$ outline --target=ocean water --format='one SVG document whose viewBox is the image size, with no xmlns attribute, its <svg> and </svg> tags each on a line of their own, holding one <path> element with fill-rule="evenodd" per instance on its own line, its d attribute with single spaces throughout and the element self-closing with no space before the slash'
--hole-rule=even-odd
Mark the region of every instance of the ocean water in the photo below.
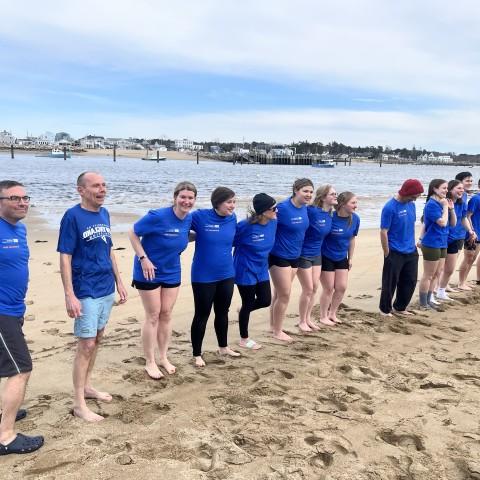
<svg viewBox="0 0 480 480">
<path fill-rule="evenodd" d="M 198 187 L 197 208 L 210 208 L 210 193 L 216 186 L 223 185 L 233 189 L 237 198 L 237 217 L 243 218 L 254 194 L 264 192 L 280 200 L 290 195 L 292 183 L 296 178 L 309 177 L 316 187 L 327 182 L 333 184 L 339 193 L 346 190 L 356 193 L 359 201 L 358 213 L 361 218 L 361 226 L 367 228 L 378 227 L 381 208 L 387 199 L 398 190 L 402 182 L 408 178 L 418 178 L 426 189 L 430 180 L 434 178 L 451 179 L 465 167 L 444 166 L 388 165 L 379 166 L 371 163 L 357 163 L 350 166 L 337 165 L 334 169 L 320 169 L 309 166 L 262 165 L 243 165 L 203 160 L 197 165 L 195 160 L 169 160 L 157 163 L 138 159 L 119 157 L 115 163 L 111 157 L 74 156 L 70 159 L 64 160 L 17 153 L 12 161 L 9 152 L 0 152 L 0 178 L 18 180 L 25 184 L 32 199 L 31 203 L 36 212 L 43 216 L 51 227 L 56 228 L 65 209 L 77 203 L 76 178 L 82 172 L 88 170 L 99 171 L 106 178 L 108 193 L 105 205 L 112 213 L 142 215 L 149 209 L 162 207 L 171 203 L 173 188 L 180 180 L 190 180 Z M 131 225 L 116 223 L 114 230 L 126 230 Z M 477 183 L 480 167 L 470 168 Z M 420 198 L 417 202 L 418 217 L 425 201 Z"/>
</svg>

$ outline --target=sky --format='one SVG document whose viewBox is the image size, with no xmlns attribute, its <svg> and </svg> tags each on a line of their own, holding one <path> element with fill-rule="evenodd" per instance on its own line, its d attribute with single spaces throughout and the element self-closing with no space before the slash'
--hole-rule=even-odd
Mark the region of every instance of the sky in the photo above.
<svg viewBox="0 0 480 480">
<path fill-rule="evenodd" d="M 18 136 L 65 131 L 77 138 L 91 133 L 108 137 L 185 138 L 200 141 L 289 143 L 304 140 L 326 143 L 336 141 L 355 146 L 376 145 L 465 153 L 480 153 L 480 3 L 476 0 L 331 0 L 168 0 L 61 0 L 0 0 L 0 127 Z"/>
</svg>

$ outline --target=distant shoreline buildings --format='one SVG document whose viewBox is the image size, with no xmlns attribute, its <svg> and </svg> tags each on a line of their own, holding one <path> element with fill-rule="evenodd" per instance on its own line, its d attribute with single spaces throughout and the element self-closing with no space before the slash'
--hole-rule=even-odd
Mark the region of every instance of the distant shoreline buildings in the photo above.
<svg viewBox="0 0 480 480">
<path fill-rule="evenodd" d="M 353 159 L 360 159 L 376 161 L 383 163 L 449 164 L 480 164 L 480 156 L 463 154 L 457 156 L 452 153 L 446 154 L 438 152 L 430 152 L 425 150 L 392 149 L 388 147 L 350 147 L 334 141 L 324 146 L 321 142 L 311 143 L 307 141 L 283 145 L 253 142 L 240 145 L 236 143 L 206 142 L 196 143 L 187 138 L 175 139 L 149 139 L 110 137 L 94 135 L 89 135 L 76 139 L 66 132 L 53 133 L 46 132 L 38 136 L 28 135 L 22 138 L 16 136 L 9 131 L 4 130 L 0 132 L 0 148 L 16 148 L 24 150 L 45 150 L 63 148 L 73 151 L 96 149 L 103 149 L 150 150 L 162 152 L 169 150 L 192 153 L 198 152 L 205 156 L 227 160 L 252 162 L 257 158 L 282 159 L 281 163 L 290 164 L 299 164 L 296 160 L 299 156 L 303 158 L 312 156 L 316 159 L 347 163 Z"/>
</svg>

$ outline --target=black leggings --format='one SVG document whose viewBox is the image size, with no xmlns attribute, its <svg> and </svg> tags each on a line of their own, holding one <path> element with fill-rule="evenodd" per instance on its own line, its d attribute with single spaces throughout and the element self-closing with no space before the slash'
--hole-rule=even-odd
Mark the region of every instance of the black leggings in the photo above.
<svg viewBox="0 0 480 480">
<path fill-rule="evenodd" d="M 237 285 L 242 301 L 242 305 L 239 314 L 239 325 L 241 338 L 248 338 L 248 329 L 250 314 L 253 311 L 262 308 L 268 307 L 271 303 L 271 294 L 270 281 L 265 281 L 252 285 Z"/>
<path fill-rule="evenodd" d="M 220 281 L 207 283 L 192 282 L 192 287 L 194 299 L 195 312 L 191 327 L 191 338 L 193 350 L 193 356 L 200 356 L 202 352 L 202 345 L 205 333 L 207 322 L 213 305 L 215 315 L 214 326 L 219 347 L 227 347 L 228 321 L 228 313 L 230 306 L 234 288 L 234 278 L 229 278 Z"/>
</svg>

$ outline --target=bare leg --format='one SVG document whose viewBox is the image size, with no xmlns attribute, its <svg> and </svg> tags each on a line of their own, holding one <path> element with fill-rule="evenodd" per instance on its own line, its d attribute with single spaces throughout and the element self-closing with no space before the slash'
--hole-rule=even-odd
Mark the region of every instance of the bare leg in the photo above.
<svg viewBox="0 0 480 480">
<path fill-rule="evenodd" d="M 91 382 L 91 373 L 92 373 L 98 351 L 99 346 L 103 337 L 104 329 L 97 332 L 97 336 L 95 340 L 95 348 L 89 363 L 87 374 L 85 390 L 85 398 L 91 398 L 96 399 L 102 401 L 109 402 L 112 400 L 112 396 L 108 393 L 99 391 L 92 387 Z"/>
<path fill-rule="evenodd" d="M 454 271 L 458 255 L 459 254 L 447 254 L 447 256 L 444 267 L 442 276 L 440 280 L 439 287 L 445 289 L 448 285 L 448 283 Z"/>
<path fill-rule="evenodd" d="M 161 306 L 161 287 L 154 290 L 139 290 L 139 294 L 145 311 L 145 320 L 142 329 L 141 335 L 145 359 L 146 363 L 145 370 L 150 378 L 155 379 L 159 379 L 164 376 L 157 366 L 155 359 L 155 350 L 158 340 L 158 329 Z"/>
<path fill-rule="evenodd" d="M 171 317 L 172 311 L 178 295 L 179 289 L 178 287 L 174 288 L 161 288 L 161 305 L 160 316 L 157 329 L 157 340 L 160 358 L 159 359 L 159 365 L 163 367 L 167 372 L 169 374 L 174 374 L 176 371 L 176 367 L 170 363 L 167 356 L 168 348 L 170 342 L 172 326 Z"/>
<path fill-rule="evenodd" d="M 301 294 L 299 300 L 299 313 L 300 319 L 298 325 L 299 329 L 304 332 L 311 332 L 312 330 L 308 324 L 308 314 L 309 306 L 312 300 L 314 292 L 313 291 L 313 286 L 312 267 L 308 268 L 298 268 L 297 275 L 302 288 Z"/>
<path fill-rule="evenodd" d="M 313 292 L 310 303 L 309 302 L 307 313 L 307 325 L 314 330 L 319 330 L 320 328 L 316 323 L 312 321 L 311 316 L 312 309 L 315 304 L 315 297 L 318 290 L 320 284 L 321 266 L 312 266 L 312 280 Z"/>
<path fill-rule="evenodd" d="M 96 352 L 97 345 L 96 338 L 79 338 L 73 366 L 74 404 L 73 410 L 74 415 L 87 421 L 92 422 L 102 421 L 105 418 L 91 411 L 88 407 L 85 400 L 85 391 L 87 383 L 89 368 L 92 369 L 91 361 Z"/>
<path fill-rule="evenodd" d="M 289 342 L 293 340 L 290 336 L 283 332 L 283 323 L 290 296 L 292 281 L 297 270 L 290 267 L 284 267 L 272 266 L 270 269 L 270 273 L 275 289 L 275 300 L 272 304 L 273 337 L 279 340 Z"/>
<path fill-rule="evenodd" d="M 16 435 L 14 427 L 16 415 L 24 399 L 26 387 L 30 374 L 30 372 L 25 372 L 8 378 L 5 383 L 2 398 L 2 416 L 0 424 L 0 443 L 6 445 L 15 439 Z"/>
<path fill-rule="evenodd" d="M 342 323 L 337 317 L 337 312 L 340 305 L 344 296 L 347 286 L 349 269 L 339 269 L 335 271 L 334 292 L 333 294 L 329 314 L 329 319 L 337 323 Z"/>
<path fill-rule="evenodd" d="M 472 266 L 474 263 L 480 249 L 480 245 L 477 243 L 475 250 L 470 250 L 464 249 L 464 256 L 459 271 L 459 282 L 458 287 L 462 290 L 468 290 L 472 289 L 467 285 L 467 279 Z"/>
<path fill-rule="evenodd" d="M 322 286 L 322 292 L 320 298 L 320 318 L 319 322 L 325 325 L 330 326 L 336 325 L 331 319 L 330 321 L 328 313 L 331 304 L 334 291 L 335 277 L 335 272 L 325 271 L 322 270 L 320 277 L 320 281 Z"/>
</svg>

